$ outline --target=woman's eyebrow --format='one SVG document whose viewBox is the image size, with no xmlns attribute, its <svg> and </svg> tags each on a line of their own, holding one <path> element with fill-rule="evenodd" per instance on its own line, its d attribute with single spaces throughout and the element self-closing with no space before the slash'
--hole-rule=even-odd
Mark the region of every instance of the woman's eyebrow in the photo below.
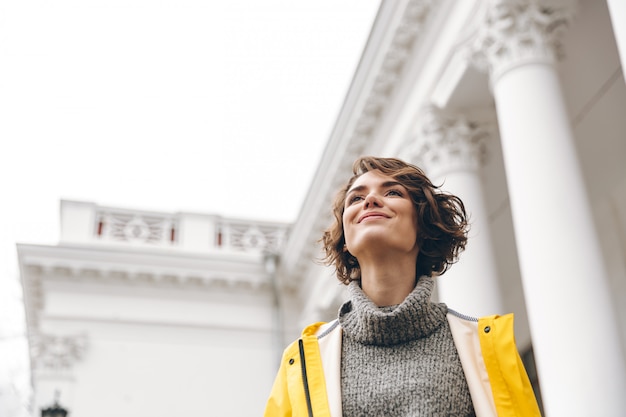
<svg viewBox="0 0 626 417">
<path fill-rule="evenodd" d="M 404 185 L 399 182 L 395 181 L 388 181 L 382 184 L 383 189 L 384 188 L 387 188 L 395 186 L 399 186 L 404 187 Z"/>
<path fill-rule="evenodd" d="M 346 194 L 347 195 L 351 193 L 361 191 L 367 188 L 365 185 L 360 185 L 352 188 L 347 191 Z"/>
<path fill-rule="evenodd" d="M 394 181 L 387 181 L 381 184 L 381 188 L 387 188 L 395 186 L 399 186 L 404 187 L 400 182 Z M 364 185 L 359 185 L 354 187 L 347 191 L 346 195 L 349 195 L 350 193 L 362 191 L 368 187 Z"/>
</svg>

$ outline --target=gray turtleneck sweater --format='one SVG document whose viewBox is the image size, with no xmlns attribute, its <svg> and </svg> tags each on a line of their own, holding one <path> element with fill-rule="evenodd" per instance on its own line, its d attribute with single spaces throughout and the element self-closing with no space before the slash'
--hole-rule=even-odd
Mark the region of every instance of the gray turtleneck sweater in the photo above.
<svg viewBox="0 0 626 417">
<path fill-rule="evenodd" d="M 348 286 L 349 300 L 340 309 L 339 318 L 343 331 L 341 374 L 343 417 L 372 417 L 459 416 L 466 417 L 475 415 L 468 388 L 458 355 L 446 317 L 447 306 L 430 302 L 434 282 L 432 278 L 421 276 L 415 288 L 400 305 L 388 307 L 378 307 L 365 295 L 357 282 L 353 282 Z"/>
</svg>

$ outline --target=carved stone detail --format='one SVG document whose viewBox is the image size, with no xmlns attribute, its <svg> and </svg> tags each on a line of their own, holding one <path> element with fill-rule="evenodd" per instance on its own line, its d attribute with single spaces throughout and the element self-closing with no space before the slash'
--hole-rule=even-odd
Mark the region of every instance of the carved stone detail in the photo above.
<svg viewBox="0 0 626 417">
<path fill-rule="evenodd" d="M 422 114 L 417 124 L 418 128 L 417 132 L 409 138 L 401 153 L 403 157 L 425 170 L 432 179 L 438 178 L 450 172 L 459 171 L 477 171 L 486 161 L 488 155 L 487 148 L 487 143 L 492 127 L 491 123 L 471 121 L 465 117 L 442 112 L 434 107 L 427 107 Z"/>
<path fill-rule="evenodd" d="M 411 50 L 415 44 L 428 17 L 432 8 L 433 0 L 411 0 L 407 4 L 400 22 L 389 45 L 378 73 L 375 78 L 351 136 L 347 143 L 347 149 L 337 170 L 346 173 L 337 176 L 344 177 L 350 174 L 353 160 L 360 155 L 368 142 L 384 112 L 385 107 L 396 86 L 400 82 L 405 65 Z M 327 198 L 330 202 L 334 196 L 328 194 Z M 314 233 L 322 233 L 319 229 Z"/>
<path fill-rule="evenodd" d="M 102 241 L 119 242 L 125 242 L 137 244 L 166 245 L 171 245 L 175 244 L 176 232 L 177 226 L 175 217 L 171 215 L 149 214 L 127 210 L 101 209 L 97 214 L 97 223 L 94 231 L 97 238 Z"/>
<path fill-rule="evenodd" d="M 531 0 L 489 0 L 484 20 L 478 33 L 470 47 L 470 53 L 472 60 L 478 68 L 490 71 L 492 82 L 509 69 L 522 63 L 529 62 L 556 62 L 562 55 L 561 35 L 569 25 L 574 13 L 573 7 L 554 7 Z"/>
<path fill-rule="evenodd" d="M 280 250 L 286 240 L 288 231 L 286 227 L 281 228 L 274 226 L 264 226 L 260 224 L 245 222 L 228 221 L 219 223 L 218 230 L 220 246 L 225 249 L 247 252 L 275 252 Z"/>
<path fill-rule="evenodd" d="M 71 369 L 72 366 L 83 358 L 88 346 L 88 340 L 87 335 L 83 334 L 73 335 L 64 335 L 39 334 L 31 336 L 31 348 L 33 360 L 33 366 L 38 369 L 57 371 L 65 371 Z"/>
<path fill-rule="evenodd" d="M 207 268 L 196 270 L 190 270 L 175 268 L 168 270 L 157 270 L 144 266 L 126 268 L 122 266 L 104 264 L 86 268 L 80 264 L 70 262 L 65 265 L 46 265 L 29 263 L 24 266 L 27 273 L 24 277 L 24 301 L 26 305 L 26 310 L 30 312 L 27 316 L 29 328 L 34 329 L 39 327 L 40 315 L 45 308 L 44 281 L 68 281 L 114 285 L 160 288 L 177 288 L 181 290 L 200 291 L 224 291 L 245 292 L 257 294 L 261 292 L 269 292 L 271 288 L 269 280 L 262 272 L 235 270 L 222 270 L 214 271 Z"/>
<path fill-rule="evenodd" d="M 130 244 L 141 247 L 155 246 L 166 247 L 178 246 L 179 225 L 181 221 L 179 214 L 163 214 L 111 208 L 101 208 L 96 213 L 96 220 L 94 231 L 96 241 L 118 244 Z M 288 226 L 284 224 L 227 219 L 220 219 L 215 222 L 215 236 L 207 236 L 207 240 L 213 240 L 213 249 L 223 249 L 254 253 L 265 252 L 274 252 L 280 250 L 286 240 L 288 232 Z M 362 128 L 371 130 L 372 126 L 363 125 Z"/>
</svg>

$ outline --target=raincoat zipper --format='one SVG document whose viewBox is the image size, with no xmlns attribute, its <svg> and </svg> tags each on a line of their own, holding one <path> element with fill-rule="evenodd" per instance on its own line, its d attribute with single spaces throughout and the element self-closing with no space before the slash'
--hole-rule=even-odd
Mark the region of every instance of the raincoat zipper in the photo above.
<svg viewBox="0 0 626 417">
<path fill-rule="evenodd" d="M 448 308 L 448 312 L 457 317 L 462 319 L 474 322 L 478 322 L 480 320 L 479 319 L 474 317 L 463 314 L 456 311 L 452 309 Z"/>
<path fill-rule="evenodd" d="M 309 417 L 313 417 L 313 414 L 310 393 L 308 383 L 305 358 L 303 340 L 299 338 L 299 350 L 300 354 L 302 375 L 303 383 L 305 394 L 307 404 L 308 414 Z"/>
</svg>

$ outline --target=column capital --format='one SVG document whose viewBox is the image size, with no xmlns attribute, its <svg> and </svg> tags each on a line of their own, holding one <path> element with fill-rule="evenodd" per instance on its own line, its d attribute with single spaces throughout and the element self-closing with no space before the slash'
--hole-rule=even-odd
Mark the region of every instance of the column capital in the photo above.
<svg viewBox="0 0 626 417">
<path fill-rule="evenodd" d="M 523 64 L 534 62 L 542 62 L 553 63 L 562 57 L 562 35 L 569 25 L 573 17 L 575 0 L 563 1 L 511 0 L 488 0 L 484 16 L 476 36 L 470 44 L 470 55 L 473 62 L 477 67 L 490 72 L 492 83 L 501 75 L 510 69 Z"/>
<path fill-rule="evenodd" d="M 468 171 L 475 172 L 479 170 L 488 157 L 487 144 L 495 125 L 489 121 L 481 121 L 471 120 L 464 116 L 444 112 L 433 106 L 428 106 L 417 119 L 416 129 L 407 142 L 401 152 L 406 159 L 419 166 L 425 170 L 431 178 L 437 178 L 454 171 Z"/>
</svg>

